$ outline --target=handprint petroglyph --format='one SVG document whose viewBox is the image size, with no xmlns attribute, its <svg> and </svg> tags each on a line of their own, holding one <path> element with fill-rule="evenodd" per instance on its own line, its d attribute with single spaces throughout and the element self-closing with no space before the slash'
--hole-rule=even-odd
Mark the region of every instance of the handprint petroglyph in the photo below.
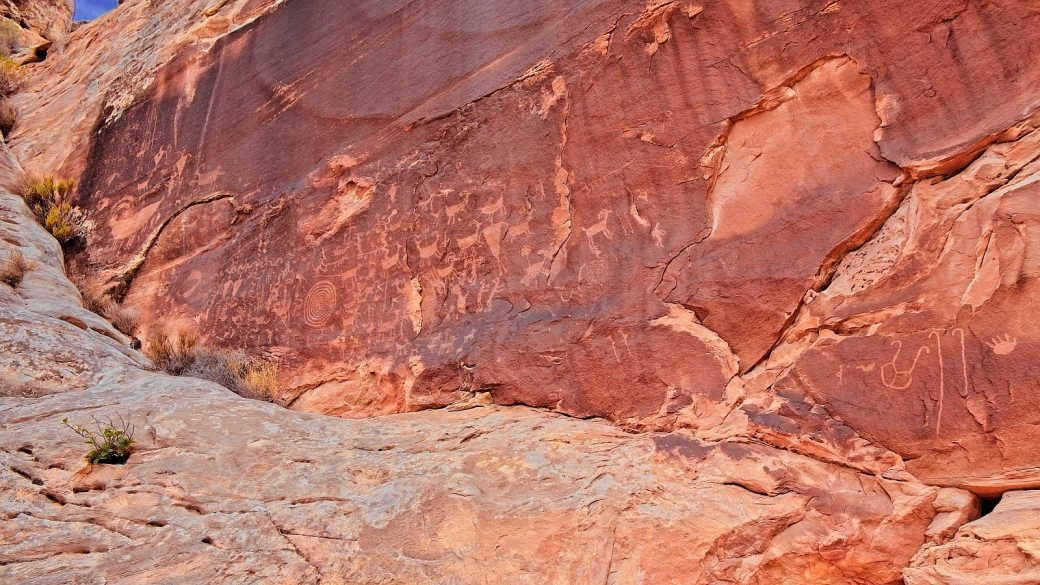
<svg viewBox="0 0 1040 585">
<path fill-rule="evenodd" d="M 992 339 L 991 343 L 987 343 L 987 345 L 996 355 L 1007 355 L 1013 352 L 1017 345 L 1017 338 L 1013 338 L 1009 335 L 1005 334 L 1003 338 L 998 335 Z"/>
</svg>

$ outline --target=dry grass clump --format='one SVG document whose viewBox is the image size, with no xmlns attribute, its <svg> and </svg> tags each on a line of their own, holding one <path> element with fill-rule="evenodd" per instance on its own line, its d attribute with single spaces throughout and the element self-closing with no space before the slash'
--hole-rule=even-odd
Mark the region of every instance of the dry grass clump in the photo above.
<svg viewBox="0 0 1040 585">
<path fill-rule="evenodd" d="M 22 29 L 18 24 L 7 18 L 0 18 L 0 56 L 5 57 L 10 57 L 18 46 L 22 36 Z"/>
<path fill-rule="evenodd" d="M 0 99 L 0 135 L 6 138 L 12 130 L 17 119 L 17 110 L 5 99 Z"/>
<path fill-rule="evenodd" d="M 182 331 L 176 338 L 172 338 L 162 330 L 152 333 L 144 347 L 144 354 L 159 368 L 173 375 L 183 375 L 186 369 L 194 363 L 197 358 L 195 337 Z"/>
<path fill-rule="evenodd" d="M 133 336 L 139 324 L 140 313 L 136 308 L 119 305 L 113 302 L 102 314 L 116 329 L 128 336 Z"/>
<path fill-rule="evenodd" d="M 5 261 L 0 264 L 0 281 L 12 287 L 18 286 L 22 281 L 26 273 L 34 269 L 37 265 L 36 261 L 25 257 L 19 250 L 12 250 Z"/>
<path fill-rule="evenodd" d="M 139 324 L 140 312 L 136 307 L 121 305 L 114 300 L 109 294 L 99 292 L 94 288 L 86 284 L 82 280 L 73 278 L 73 282 L 82 295 L 84 308 L 106 319 L 118 330 L 128 336 L 133 337 Z"/>
<path fill-rule="evenodd" d="M 27 176 L 22 183 L 20 190 L 22 196 L 40 224 L 44 226 L 59 242 L 66 243 L 74 239 L 84 237 L 92 230 L 93 224 L 84 210 L 68 202 L 75 183 L 74 179 L 56 180 L 49 176 Z"/>
<path fill-rule="evenodd" d="M 9 57 L 5 56 L 0 56 L 0 96 L 6 97 L 16 92 L 21 86 L 23 79 L 23 75 L 19 65 Z"/>
<path fill-rule="evenodd" d="M 278 388 L 277 379 L 277 365 L 272 362 L 248 357 L 240 350 L 211 350 L 199 346 L 196 337 L 182 330 L 174 339 L 162 330 L 152 333 L 145 345 L 144 352 L 157 367 L 171 374 L 194 377 L 211 381 L 221 385 L 244 397 L 272 402 L 276 400 Z"/>
</svg>

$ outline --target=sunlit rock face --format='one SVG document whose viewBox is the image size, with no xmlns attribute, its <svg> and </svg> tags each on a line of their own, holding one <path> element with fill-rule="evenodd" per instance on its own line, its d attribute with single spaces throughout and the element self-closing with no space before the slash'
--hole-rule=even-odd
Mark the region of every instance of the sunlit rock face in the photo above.
<svg viewBox="0 0 1040 585">
<path fill-rule="evenodd" d="M 618 0 L 530 3 L 447 0 L 420 3 L 316 0 L 132 1 L 69 33 L 62 3 L 44 11 L 32 34 L 52 41 L 42 62 L 24 65 L 24 90 L 8 98 L 19 118 L 0 154 L 0 259 L 17 250 L 38 264 L 18 284 L 0 286 L 0 570 L 11 582 L 215 582 L 481 582 L 488 573 L 528 583 L 975 583 L 982 575 L 1031 584 L 1036 572 L 1035 488 L 1040 487 L 1037 295 L 1040 260 L 1036 186 L 1040 171 L 1040 9 L 1012 2 L 639 2 Z M 66 271 L 141 309 L 141 338 L 159 330 L 194 332 L 206 346 L 244 350 L 279 362 L 282 407 L 242 399 L 210 383 L 158 374 L 125 336 L 86 310 Z M 62 251 L 10 191 L 23 170 L 79 179 L 76 197 L 97 224 L 87 240 Z M 124 414 L 138 423 L 139 449 L 123 467 L 84 465 L 79 441 L 59 421 L 90 422 L 90 415 Z"/>
<path fill-rule="evenodd" d="M 1040 39 L 1032 10 L 1004 3 L 954 8 L 944 3 L 763 3 L 750 10 L 723 4 L 581 2 L 566 6 L 446 2 L 418 5 L 298 0 L 261 10 L 241 2 L 191 24 L 198 40 L 155 68 L 145 88 L 118 104 L 95 96 L 98 131 L 60 162 L 83 175 L 81 194 L 101 224 L 91 243 L 71 261 L 144 310 L 146 326 L 194 329 L 208 342 L 267 354 L 282 361 L 284 401 L 297 409 L 356 417 L 445 406 L 469 391 L 489 390 L 498 404 L 527 404 L 582 417 L 599 416 L 639 429 L 702 425 L 705 413 L 717 411 L 727 387 L 753 392 L 787 388 L 912 461 L 915 472 L 952 485 L 979 486 L 1015 475 L 1018 488 L 1037 483 L 1028 449 L 1036 430 L 1035 328 L 1026 311 L 1034 296 L 1030 201 L 1033 142 L 1028 116 L 1039 100 L 1040 66 L 1027 56 Z M 208 38 L 205 18 L 226 19 Z"/>
</svg>

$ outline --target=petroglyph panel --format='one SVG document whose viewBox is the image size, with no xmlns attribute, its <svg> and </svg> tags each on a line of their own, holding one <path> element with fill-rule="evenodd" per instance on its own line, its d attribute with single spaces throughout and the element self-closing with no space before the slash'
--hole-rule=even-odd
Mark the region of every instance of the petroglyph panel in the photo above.
<svg viewBox="0 0 1040 585">
<path fill-rule="evenodd" d="M 1035 105 L 1040 62 L 1021 57 L 1040 48 L 1040 34 L 1021 3 L 989 2 L 952 14 L 947 3 L 807 2 L 654 6 L 627 0 L 588 0 L 530 5 L 459 0 L 393 5 L 371 1 L 294 0 L 208 45 L 187 45 L 130 105 L 90 134 L 89 156 L 68 168 L 87 168 L 79 194 L 99 224 L 88 246 L 69 255 L 72 267 L 100 269 L 103 280 L 136 253 L 155 224 L 208 192 L 234 192 L 234 199 L 186 213 L 145 264 L 127 296 L 142 308 L 142 329 L 175 322 L 196 328 L 205 343 L 278 356 L 285 396 L 295 407 L 353 417 L 444 405 L 460 390 L 459 365 L 500 403 L 536 405 L 579 416 L 602 416 L 640 429 L 660 428 L 721 410 L 726 395 L 762 390 L 787 371 L 782 387 L 810 394 L 838 416 L 904 455 L 921 477 L 942 478 L 1040 466 L 1024 445 L 1035 445 L 1038 339 L 1030 314 L 1040 258 L 1026 126 L 1004 136 L 964 174 L 914 181 L 936 168 L 952 174 Z M 995 31 L 1016 41 L 1005 46 L 990 42 Z M 395 31 L 392 51 L 378 35 Z M 298 35 L 300 29 L 337 33 Z"/>
<path fill-rule="evenodd" d="M 905 456 L 908 469 L 921 478 L 989 493 L 1007 489 L 1035 487 L 1037 459 L 1030 449 L 1040 438 L 1040 322 L 1028 308 L 1040 303 L 1040 218 L 1034 209 L 1040 186 L 1034 177 L 1014 177 L 1040 156 L 1040 138 L 1035 131 L 1014 143 L 994 146 L 957 177 L 917 184 L 889 223 L 897 229 L 880 231 L 876 239 L 844 262 L 832 284 L 809 304 L 807 319 L 818 319 L 839 333 L 820 337 L 776 387 L 797 389 L 823 404 L 829 412 L 870 438 Z M 869 278 L 851 277 L 873 273 L 879 265 L 882 270 Z"/>
</svg>

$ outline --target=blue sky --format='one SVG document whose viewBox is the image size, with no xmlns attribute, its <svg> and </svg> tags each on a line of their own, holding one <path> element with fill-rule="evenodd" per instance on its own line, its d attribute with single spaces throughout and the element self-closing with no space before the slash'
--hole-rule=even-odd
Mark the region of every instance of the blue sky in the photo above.
<svg viewBox="0 0 1040 585">
<path fill-rule="evenodd" d="M 99 16 L 103 13 L 113 8 L 117 5 L 117 0 L 75 0 L 75 9 L 74 20 L 78 21 L 87 20 L 91 20 Z"/>
</svg>

